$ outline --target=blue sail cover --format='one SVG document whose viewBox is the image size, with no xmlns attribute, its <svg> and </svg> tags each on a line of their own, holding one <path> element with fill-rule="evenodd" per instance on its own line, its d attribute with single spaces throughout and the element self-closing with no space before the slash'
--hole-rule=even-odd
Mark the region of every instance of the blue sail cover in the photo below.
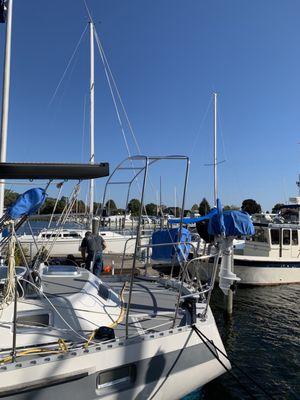
<svg viewBox="0 0 300 400">
<path fill-rule="evenodd" d="M 179 228 L 174 228 L 170 229 L 166 229 L 155 231 L 152 235 L 152 244 L 167 244 L 164 246 L 152 246 L 152 254 L 151 258 L 154 260 L 162 260 L 171 262 L 175 254 L 178 261 L 180 261 L 187 258 L 189 254 L 190 250 L 191 235 L 188 229 L 182 227 L 181 234 L 181 240 L 179 240 Z M 184 242 L 179 245 L 173 245 L 177 242 Z"/>
<path fill-rule="evenodd" d="M 242 211 L 232 210 L 227 211 L 223 211 L 221 215 L 223 219 L 223 222 L 220 218 L 219 213 L 215 215 L 210 219 L 208 227 L 208 233 L 211 235 L 220 235 L 224 233 L 227 236 L 246 236 L 255 234 L 253 223 L 248 213 Z"/>
<path fill-rule="evenodd" d="M 183 218 L 182 222 L 184 223 L 182 224 L 193 224 L 202 221 L 210 219 L 213 215 L 216 215 L 218 211 L 217 208 L 213 208 L 209 213 L 204 216 L 197 217 L 193 218 Z M 174 219 L 169 219 L 168 222 L 170 224 L 177 224 L 181 222 L 180 218 L 172 218 Z"/>
<path fill-rule="evenodd" d="M 18 197 L 18 198 L 13 204 L 13 205 L 8 208 L 7 213 L 12 219 L 16 219 L 25 215 L 30 215 L 36 213 L 40 207 L 44 204 L 46 196 L 45 190 L 41 188 L 34 188 L 28 190 Z"/>
</svg>

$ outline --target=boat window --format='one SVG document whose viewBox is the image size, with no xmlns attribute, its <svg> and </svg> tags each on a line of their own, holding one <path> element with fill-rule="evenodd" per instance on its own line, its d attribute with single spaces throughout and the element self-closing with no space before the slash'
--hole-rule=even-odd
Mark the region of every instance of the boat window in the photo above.
<svg viewBox="0 0 300 400">
<path fill-rule="evenodd" d="M 65 233 L 64 232 L 63 237 L 78 238 L 81 238 L 80 234 L 73 232 L 75 233 L 71 232 L 69 233 Z"/>
<path fill-rule="evenodd" d="M 42 236 L 41 234 L 42 238 L 46 238 L 49 239 L 53 237 L 54 239 L 55 235 L 53 234 L 42 234 Z"/>
<path fill-rule="evenodd" d="M 260 242 L 267 242 L 267 240 L 265 236 L 265 232 L 263 228 L 257 227 L 255 229 L 255 233 L 252 239 L 253 241 Z"/>
<path fill-rule="evenodd" d="M 278 245 L 279 243 L 279 229 L 271 229 L 271 241 L 273 245 Z"/>
<path fill-rule="evenodd" d="M 24 312 L 24 314 L 19 315 L 18 313 L 17 318 L 17 324 L 18 328 L 25 328 L 25 329 L 29 327 L 44 327 L 49 326 L 50 322 L 50 317 L 49 313 L 39 313 L 41 314 L 35 313 L 30 313 Z"/>
<path fill-rule="evenodd" d="M 298 245 L 298 231 L 296 230 L 292 230 L 292 245 Z"/>
<path fill-rule="evenodd" d="M 282 241 L 283 245 L 290 245 L 290 239 L 291 231 L 286 229 L 284 229 L 282 235 L 282 239 L 283 239 Z"/>
<path fill-rule="evenodd" d="M 132 364 L 124 366 L 99 373 L 97 380 L 97 389 L 107 388 L 113 386 L 130 384 L 134 382 L 136 375 L 136 366 Z"/>
</svg>

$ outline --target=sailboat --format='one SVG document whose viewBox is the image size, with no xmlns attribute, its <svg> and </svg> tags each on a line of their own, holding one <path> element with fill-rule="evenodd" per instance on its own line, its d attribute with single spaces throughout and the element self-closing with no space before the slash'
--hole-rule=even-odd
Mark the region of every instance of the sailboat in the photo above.
<svg viewBox="0 0 300 400">
<path fill-rule="evenodd" d="M 0 397 L 6 400 L 44 399 L 55 400 L 60 397 L 75 400 L 113 399 L 138 400 L 171 398 L 176 400 L 220 375 L 231 367 L 209 305 L 213 284 L 203 287 L 197 279 L 190 280 L 185 273 L 180 279 L 158 276 L 136 276 L 136 265 L 141 236 L 141 223 L 147 174 L 150 164 L 166 157 L 140 156 L 143 166 L 140 171 L 144 177 L 135 249 L 130 275 L 111 276 L 100 279 L 87 270 L 74 265 L 49 265 L 37 260 L 23 266 L 15 266 L 14 256 L 16 245 L 20 245 L 16 232 L 29 216 L 43 205 L 48 187 L 31 189 L 23 194 L 3 215 L 0 221 L 0 231 L 8 230 L 0 244 L 8 246 L 8 265 L 0 267 L 0 335 L 1 339 L 0 356 Z M 108 176 L 108 163 L 82 165 L 1 163 L 0 179 L 49 179 L 88 180 Z M 180 157 L 186 164 L 186 176 L 188 175 L 189 161 L 188 157 Z M 168 156 L 168 160 L 178 159 L 178 156 Z M 7 3 L 11 14 L 12 0 Z M 186 193 L 187 178 L 182 192 Z"/>
<path fill-rule="evenodd" d="M 64 257 L 71 254 L 75 257 L 81 257 L 80 246 L 86 232 L 92 228 L 92 221 L 94 214 L 94 181 L 92 178 L 89 183 L 89 210 L 87 223 L 88 227 L 84 228 L 75 228 L 69 229 L 60 227 L 59 231 L 54 227 L 41 230 L 34 238 L 31 234 L 24 234 L 19 237 L 21 243 L 31 257 L 34 257 L 44 246 L 48 244 L 50 238 L 56 238 L 54 243 L 49 250 L 49 256 L 54 257 Z M 92 166 L 95 161 L 95 138 L 94 129 L 95 125 L 94 120 L 94 103 L 95 80 L 94 67 L 94 25 L 91 19 L 89 23 L 90 41 L 90 131 L 90 152 L 89 161 Z M 134 250 L 133 234 L 123 234 L 106 229 L 98 231 L 106 242 L 107 248 L 104 253 L 122 255 L 125 248 L 125 254 L 132 254 Z M 114 219 L 110 216 L 109 221 Z M 128 220 L 125 215 L 125 220 Z"/>
</svg>

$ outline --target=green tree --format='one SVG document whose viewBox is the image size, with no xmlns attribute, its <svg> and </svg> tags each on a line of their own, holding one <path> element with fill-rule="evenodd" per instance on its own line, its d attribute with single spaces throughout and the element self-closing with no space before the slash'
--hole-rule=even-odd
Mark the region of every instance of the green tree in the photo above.
<svg viewBox="0 0 300 400">
<path fill-rule="evenodd" d="M 200 204 L 199 205 L 199 212 L 201 216 L 206 215 L 211 209 L 211 208 L 207 200 L 205 199 L 207 198 L 203 198 Z"/>
<path fill-rule="evenodd" d="M 116 210 L 117 210 L 117 207 L 115 202 L 113 201 L 115 200 L 109 199 L 106 203 L 105 205 L 106 209 L 107 210 L 111 210 L 109 211 Z"/>
<path fill-rule="evenodd" d="M 57 205 L 55 212 L 55 214 L 61 214 L 63 211 L 66 205 L 66 200 L 67 198 L 63 196 L 58 202 Z M 52 209 L 51 213 L 53 211 Z"/>
<path fill-rule="evenodd" d="M 79 213 L 84 213 L 85 211 L 85 205 L 83 201 L 82 200 L 78 200 L 77 205 L 78 214 Z"/>
<path fill-rule="evenodd" d="M 223 210 L 239 210 L 240 208 L 238 206 L 234 205 L 225 205 L 223 208 Z"/>
<path fill-rule="evenodd" d="M 250 214 L 251 215 L 256 213 L 260 213 L 261 212 L 261 208 L 260 204 L 259 204 L 253 199 L 245 199 L 243 202 L 241 207 L 242 211 L 244 211 Z"/>
<path fill-rule="evenodd" d="M 47 198 L 46 198 L 45 202 L 40 211 L 40 214 L 51 214 L 53 211 L 56 200 L 53 198 L 49 197 Z"/>
<path fill-rule="evenodd" d="M 134 216 L 138 216 L 140 211 L 140 206 L 141 204 L 139 200 L 137 199 L 131 199 L 128 204 L 128 209 L 131 213 Z"/>
<path fill-rule="evenodd" d="M 191 211 L 196 212 L 200 211 L 199 210 L 199 208 L 198 204 L 194 204 L 191 209 Z"/>
<path fill-rule="evenodd" d="M 150 203 L 145 206 L 147 214 L 152 216 L 155 215 L 156 215 L 157 209 L 157 205 L 153 203 Z"/>
<path fill-rule="evenodd" d="M 278 203 L 274 205 L 272 209 L 272 213 L 277 214 L 284 205 L 283 203 Z"/>
<path fill-rule="evenodd" d="M 11 190 L 5 189 L 4 202 L 4 206 L 7 207 L 11 205 L 16 201 L 19 196 L 19 193 L 15 192 Z"/>
</svg>

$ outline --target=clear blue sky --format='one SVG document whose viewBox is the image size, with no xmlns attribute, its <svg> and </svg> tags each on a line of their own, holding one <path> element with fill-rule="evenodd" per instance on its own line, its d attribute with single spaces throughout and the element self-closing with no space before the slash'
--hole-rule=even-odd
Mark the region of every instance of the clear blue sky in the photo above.
<svg viewBox="0 0 300 400">
<path fill-rule="evenodd" d="M 297 192 L 295 184 L 299 172 L 300 146 L 300 7 L 299 0 L 185 0 L 152 1 L 148 0 L 87 0 L 97 25 L 97 30 L 101 38 L 143 154 L 182 154 L 191 156 L 191 171 L 188 195 L 188 207 L 205 197 L 212 201 L 212 168 L 203 165 L 212 161 L 212 106 L 208 110 L 207 118 L 202 121 L 214 91 L 219 92 L 219 160 L 227 159 L 219 168 L 220 196 L 223 203 L 240 205 L 243 198 L 255 198 L 267 211 L 277 202 L 283 202 Z M 82 149 L 83 115 L 84 96 L 88 93 L 89 79 L 89 46 L 86 33 L 75 59 L 51 106 L 49 102 L 88 19 L 81 0 L 34 0 L 28 1 L 14 0 L 10 113 L 9 120 L 8 161 L 28 161 L 79 162 L 88 159 L 88 124 L 86 124 L 84 144 Z M 109 161 L 111 169 L 127 155 L 98 53 L 96 54 L 95 107 L 96 161 Z M 145 201 L 155 201 L 155 192 L 158 188 L 159 176 L 163 176 L 163 201 L 171 206 L 174 202 L 174 186 L 178 197 L 182 186 L 182 174 L 177 163 L 170 168 L 163 164 L 160 168 L 156 168 L 150 177 L 156 190 L 151 189 Z M 0 27 L 2 60 L 5 25 Z M 104 183 L 99 182 L 97 188 L 98 201 Z M 110 194 L 119 201 L 121 193 Z M 131 140 L 131 153 L 137 153 Z"/>
</svg>

